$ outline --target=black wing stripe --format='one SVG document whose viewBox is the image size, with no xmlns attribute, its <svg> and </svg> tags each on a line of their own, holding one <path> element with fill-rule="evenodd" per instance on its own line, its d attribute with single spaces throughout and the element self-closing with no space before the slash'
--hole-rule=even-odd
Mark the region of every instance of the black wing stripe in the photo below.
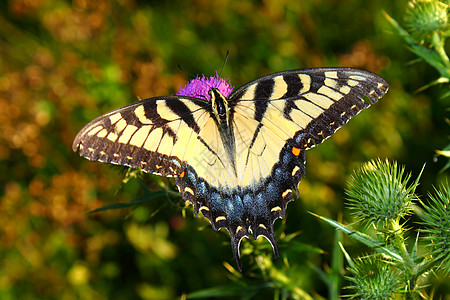
<svg viewBox="0 0 450 300">
<path fill-rule="evenodd" d="M 197 123 L 194 119 L 192 113 L 192 112 L 184 103 L 180 102 L 170 101 L 166 101 L 166 105 L 176 114 L 191 128 L 198 134 L 200 132 L 200 128 Z"/>
<path fill-rule="evenodd" d="M 286 83 L 287 84 L 287 88 L 286 92 L 283 96 L 282 98 L 284 99 L 293 97 L 297 97 L 302 89 L 303 89 L 303 85 L 298 75 L 294 74 L 285 74 L 284 76 L 283 74 L 283 79 Z"/>
<path fill-rule="evenodd" d="M 254 97 L 255 103 L 254 101 L 255 107 L 255 119 L 259 122 L 262 120 L 267 109 L 269 99 L 273 92 L 274 85 L 274 81 L 272 80 L 268 80 L 259 83 L 256 85 Z"/>
</svg>

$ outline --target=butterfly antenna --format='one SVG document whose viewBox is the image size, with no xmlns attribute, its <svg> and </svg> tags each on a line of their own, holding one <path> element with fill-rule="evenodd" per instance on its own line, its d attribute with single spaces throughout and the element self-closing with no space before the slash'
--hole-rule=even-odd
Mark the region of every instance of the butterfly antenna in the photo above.
<svg viewBox="0 0 450 300">
<path fill-rule="evenodd" d="M 197 76 L 195 76 L 191 73 L 186 70 L 179 64 L 178 63 L 178 68 L 185 73 L 193 78 L 195 77 Z"/>
<path fill-rule="evenodd" d="M 227 62 L 229 54 L 229 50 L 227 50 L 223 65 L 219 74 L 219 76 L 220 78 L 222 74 L 225 66 Z"/>
</svg>

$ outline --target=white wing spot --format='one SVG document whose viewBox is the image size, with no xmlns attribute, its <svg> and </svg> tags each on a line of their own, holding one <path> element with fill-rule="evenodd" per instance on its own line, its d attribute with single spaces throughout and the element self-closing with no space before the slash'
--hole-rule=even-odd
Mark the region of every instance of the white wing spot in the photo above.
<svg viewBox="0 0 450 300">
<path fill-rule="evenodd" d="M 344 94 L 348 94 L 351 90 L 351 88 L 349 86 L 346 85 L 342 86 L 339 90 L 340 92 Z"/>
<path fill-rule="evenodd" d="M 163 131 L 162 128 L 155 128 L 154 130 L 150 132 L 148 137 L 143 147 L 147 150 L 150 151 L 155 151 L 158 146 L 161 139 L 163 135 Z"/>
<path fill-rule="evenodd" d="M 119 143 L 126 144 L 129 142 L 132 136 L 136 131 L 139 128 L 133 125 L 128 125 L 124 130 L 121 135 L 118 141 Z"/>
<path fill-rule="evenodd" d="M 112 132 L 110 132 L 107 137 L 107 139 L 113 142 L 115 142 L 117 140 L 118 136 L 116 133 Z"/>
<path fill-rule="evenodd" d="M 335 80 L 330 78 L 326 78 L 324 81 L 324 84 L 329 87 L 334 89 L 338 87 L 338 83 L 337 80 Z"/>
<path fill-rule="evenodd" d="M 336 101 L 341 99 L 342 98 L 342 94 L 341 94 L 335 90 L 327 86 L 323 86 L 319 88 L 318 93 L 322 94 Z"/>
<path fill-rule="evenodd" d="M 98 134 L 97 132 L 97 137 L 102 138 L 106 137 L 106 136 L 108 133 L 109 132 L 105 129 L 101 130 Z"/>
<path fill-rule="evenodd" d="M 156 103 L 157 106 L 156 109 L 159 115 L 162 116 L 165 120 L 172 121 L 180 119 L 180 116 L 172 111 L 167 105 L 166 101 L 164 100 L 160 100 L 156 101 Z"/>
<path fill-rule="evenodd" d="M 120 119 L 122 120 L 118 121 L 115 127 L 116 132 L 118 133 L 122 132 L 127 125 L 127 123 L 124 119 Z"/>
<path fill-rule="evenodd" d="M 224 216 L 220 216 L 216 218 L 215 220 L 216 224 L 217 222 L 226 220 L 226 217 Z"/>
<path fill-rule="evenodd" d="M 102 129 L 103 129 L 103 126 L 99 125 L 98 125 L 88 132 L 88 136 L 92 136 L 96 134 Z"/>
<path fill-rule="evenodd" d="M 366 81 L 366 77 L 361 76 L 357 75 L 352 75 L 350 76 L 349 77 L 349 78 L 354 80 L 361 81 Z"/>
<path fill-rule="evenodd" d="M 147 125 L 140 127 L 139 130 L 134 133 L 129 143 L 137 147 L 142 147 L 147 138 L 149 134 L 151 127 Z"/>
<path fill-rule="evenodd" d="M 193 197 L 194 195 L 194 190 L 193 192 L 192 188 L 188 187 L 185 187 L 184 191 L 192 195 Z"/>
<path fill-rule="evenodd" d="M 300 168 L 297 166 L 295 166 L 292 172 L 292 176 L 296 176 L 295 175 Z"/>
<path fill-rule="evenodd" d="M 272 212 L 281 211 L 282 210 L 281 207 L 277 206 L 276 206 L 272 208 L 271 211 Z"/>
<path fill-rule="evenodd" d="M 329 98 L 325 96 L 318 94 L 312 93 L 308 93 L 303 96 L 308 100 L 309 100 L 322 108 L 326 109 L 330 107 L 334 102 Z"/>
<path fill-rule="evenodd" d="M 282 194 L 282 198 L 284 199 L 288 194 L 292 192 L 292 190 L 290 189 L 285 190 Z"/>
<path fill-rule="evenodd" d="M 283 78 L 283 76 L 275 76 L 277 77 L 273 78 L 274 82 L 274 86 L 272 94 L 270 97 L 270 99 L 280 99 L 286 92 L 288 87 L 286 82 Z"/>
<path fill-rule="evenodd" d="M 142 124 L 153 124 L 152 121 L 145 116 L 145 112 L 144 105 L 139 105 L 134 111 L 134 112 L 136 116 Z"/>
<path fill-rule="evenodd" d="M 113 115 L 109 117 L 111 124 L 114 124 L 122 118 L 121 113 L 117 113 L 113 114 Z"/>
<path fill-rule="evenodd" d="M 324 72 L 325 76 L 329 78 L 333 78 L 337 79 L 338 78 L 337 71 L 326 71 L 328 72 Z"/>
<path fill-rule="evenodd" d="M 353 87 L 359 84 L 359 82 L 355 80 L 348 80 L 347 83 L 349 86 Z"/>
<path fill-rule="evenodd" d="M 299 94 L 302 94 L 309 91 L 310 90 L 311 82 L 311 77 L 308 75 L 304 74 L 300 74 L 298 75 L 300 79 L 302 84 L 302 88 L 299 92 Z"/>
<path fill-rule="evenodd" d="M 315 118 L 319 116 L 323 111 L 319 106 L 308 101 L 302 100 L 298 100 L 296 103 L 297 105 L 301 111 L 306 113 L 313 118 Z"/>
<path fill-rule="evenodd" d="M 207 206 L 204 206 L 200 207 L 199 211 L 206 210 L 204 211 L 209 211 L 210 210 Z"/>
</svg>

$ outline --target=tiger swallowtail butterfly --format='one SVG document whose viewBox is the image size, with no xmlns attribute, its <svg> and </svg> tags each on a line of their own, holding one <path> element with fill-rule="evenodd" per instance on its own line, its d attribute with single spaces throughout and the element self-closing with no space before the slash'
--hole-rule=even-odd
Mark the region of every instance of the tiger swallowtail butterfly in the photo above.
<svg viewBox="0 0 450 300">
<path fill-rule="evenodd" d="M 321 143 L 354 116 L 382 97 L 388 90 L 388 83 L 377 75 L 366 71 L 349 68 L 314 68 L 288 71 L 271 74 L 252 81 L 232 91 L 229 84 L 217 76 L 206 79 L 197 78 L 187 85 L 182 95 L 149 98 L 113 111 L 97 118 L 85 126 L 78 134 L 73 143 L 73 150 L 90 160 L 138 168 L 146 172 L 168 177 L 173 177 L 183 199 L 193 204 L 195 215 L 201 212 L 210 222 L 214 231 L 224 227 L 229 231 L 233 253 L 240 271 L 242 267 L 239 250 L 240 240 L 251 235 L 255 238 L 263 236 L 272 244 L 275 258 L 279 255 L 273 228 L 274 220 L 284 218 L 287 204 L 293 200 L 293 191 L 297 192 L 301 176 L 305 174 L 305 151 Z"/>
</svg>

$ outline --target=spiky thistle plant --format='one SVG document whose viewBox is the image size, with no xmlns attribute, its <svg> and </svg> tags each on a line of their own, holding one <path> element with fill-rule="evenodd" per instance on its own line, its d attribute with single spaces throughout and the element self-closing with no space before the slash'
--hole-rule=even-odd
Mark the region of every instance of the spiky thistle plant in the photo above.
<svg viewBox="0 0 450 300">
<path fill-rule="evenodd" d="M 417 181 L 411 185 L 408 185 L 411 175 L 404 176 L 404 168 L 399 168 L 396 162 L 391 164 L 387 161 L 383 163 L 381 160 L 368 162 L 357 171 L 353 175 L 347 191 L 350 208 L 358 220 L 366 223 L 377 222 L 384 222 L 392 221 L 397 222 L 411 211 L 411 202 L 416 199 L 414 192 L 418 184 Z"/>
<path fill-rule="evenodd" d="M 371 255 L 366 257 L 360 257 L 356 259 L 348 270 L 352 276 L 346 276 L 346 278 L 351 284 L 345 288 L 354 290 L 355 292 L 348 297 L 368 300 L 389 299 L 393 299 L 402 291 L 402 272 L 393 264 L 389 261 L 381 263 L 379 262 L 385 260 L 379 255 Z"/>
<path fill-rule="evenodd" d="M 424 219 L 421 223 L 425 229 L 419 232 L 426 233 L 427 237 L 420 239 L 418 233 L 415 242 L 407 238 L 406 231 L 403 225 L 407 216 L 418 210 L 419 199 L 415 194 L 420 176 L 413 180 L 411 174 L 405 174 L 405 168 L 399 166 L 394 162 L 376 160 L 365 164 L 352 175 L 347 192 L 350 203 L 349 207 L 358 222 L 368 225 L 375 229 L 376 234 L 367 235 L 350 227 L 324 217 L 320 217 L 321 219 L 372 249 L 376 254 L 364 258 L 352 259 L 342 245 L 341 248 L 350 266 L 348 280 L 354 293 L 347 296 L 352 298 L 373 299 L 393 299 L 402 296 L 406 299 L 418 299 L 425 294 L 422 283 L 431 272 L 440 268 L 450 273 L 450 188 L 447 183 L 437 190 L 435 196 L 430 196 L 430 204 L 423 204 L 424 209 L 420 216 Z M 419 257 L 417 250 L 423 246 L 431 251 Z M 417 206 L 413 212 L 413 205 Z"/>
<path fill-rule="evenodd" d="M 429 41 L 432 39 L 434 34 L 443 34 L 448 28 L 448 5 L 440 1 L 421 0 L 417 1 L 409 1 L 404 17 L 405 25 L 406 28 L 411 34 L 420 39 L 425 39 Z"/>
<path fill-rule="evenodd" d="M 227 97 L 232 93 L 233 87 L 228 79 L 222 79 L 216 72 L 216 76 L 206 77 L 205 75 L 199 76 L 191 80 L 182 88 L 178 91 L 177 95 L 182 96 L 189 96 L 193 97 L 202 98 L 206 100 L 210 100 L 210 96 L 208 92 L 211 88 L 217 88 L 221 94 Z"/>
<path fill-rule="evenodd" d="M 423 239 L 428 242 L 426 246 L 430 249 L 429 254 L 429 259 L 431 264 L 435 264 L 447 274 L 450 274 L 450 187 L 447 183 L 440 185 L 440 188 L 436 189 L 435 194 L 429 194 L 429 204 L 422 203 L 424 209 L 421 224 L 426 228 L 421 231 L 428 235 Z"/>
</svg>

